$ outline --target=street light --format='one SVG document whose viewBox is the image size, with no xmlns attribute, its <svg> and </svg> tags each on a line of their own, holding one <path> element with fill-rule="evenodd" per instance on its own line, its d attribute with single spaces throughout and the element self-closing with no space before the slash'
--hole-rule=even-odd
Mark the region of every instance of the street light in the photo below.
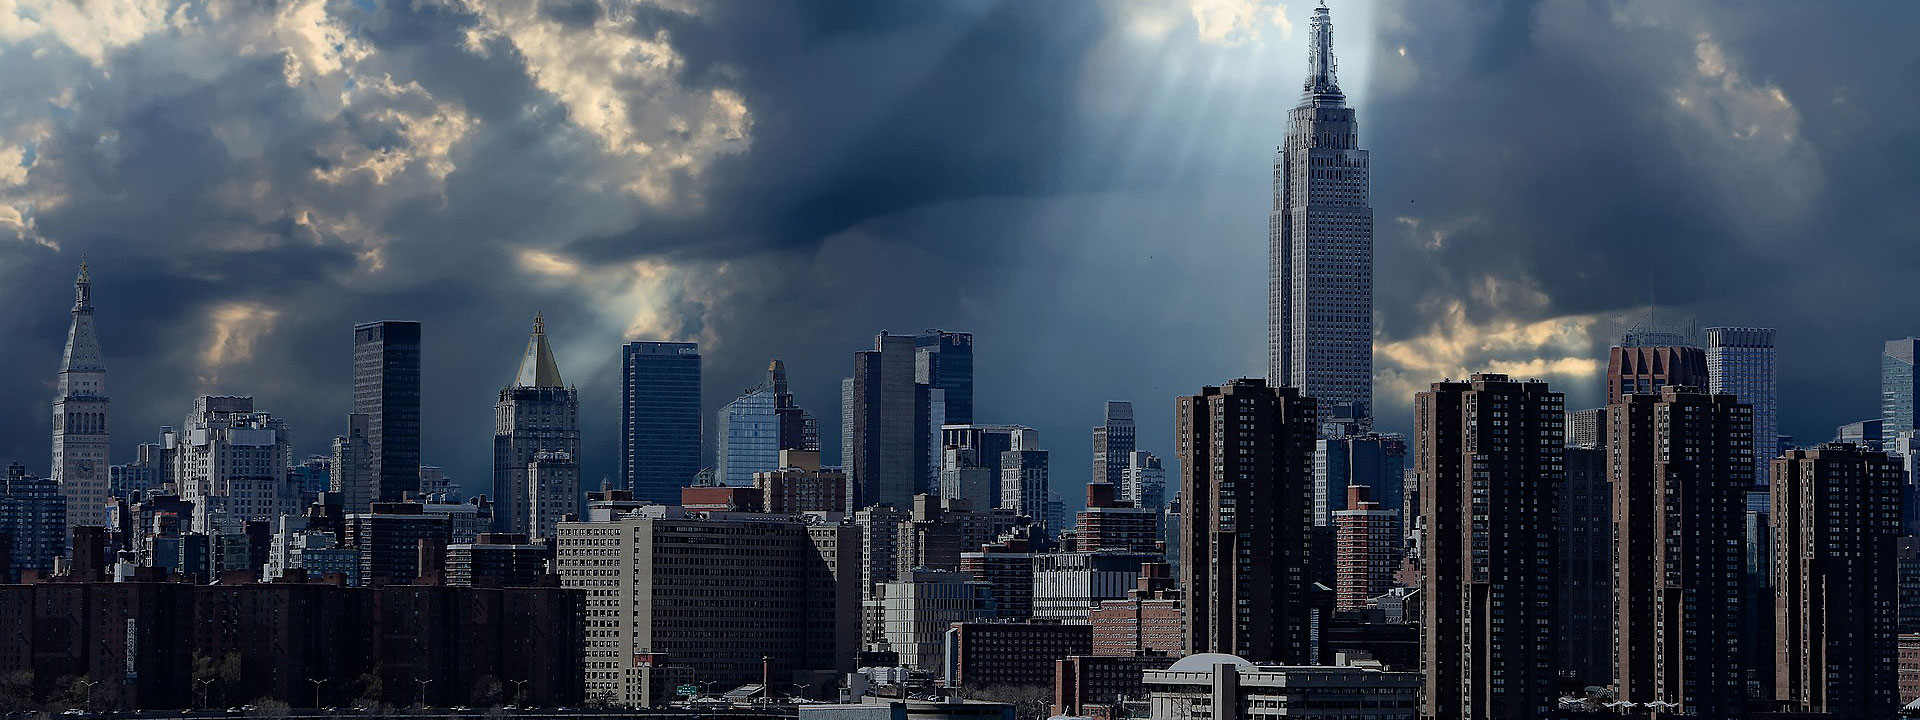
<svg viewBox="0 0 1920 720">
<path fill-rule="evenodd" d="M 210 678 L 204 678 L 193 681 L 197 687 L 200 698 L 200 707 L 205 708 L 208 702 L 207 694 L 207 686 L 214 681 Z"/>
<path fill-rule="evenodd" d="M 531 680 L 525 679 L 519 680 L 509 680 L 516 686 L 516 690 L 514 704 L 520 706 L 526 706 L 524 686 Z"/>
<path fill-rule="evenodd" d="M 420 685 L 420 704 L 423 708 L 427 707 L 426 698 L 427 686 L 434 680 L 430 679 L 417 679 L 414 681 Z"/>
<path fill-rule="evenodd" d="M 80 680 L 79 682 L 87 686 L 87 691 L 85 701 L 86 711 L 91 712 L 92 708 L 93 688 L 97 685 L 105 681 L 91 680 Z"/>
<path fill-rule="evenodd" d="M 309 682 L 314 683 L 314 708 L 318 710 L 321 706 L 320 694 L 321 692 L 321 685 L 326 682 L 326 678 L 308 678 Z"/>
</svg>

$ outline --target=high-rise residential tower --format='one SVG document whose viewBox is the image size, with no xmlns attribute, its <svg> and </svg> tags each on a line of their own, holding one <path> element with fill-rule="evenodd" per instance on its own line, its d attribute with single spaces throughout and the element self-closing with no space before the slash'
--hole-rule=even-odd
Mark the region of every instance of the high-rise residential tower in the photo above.
<svg viewBox="0 0 1920 720">
<path fill-rule="evenodd" d="M 1423 556 L 1421 665 L 1425 684 L 1422 718 L 1496 720 L 1541 717 L 1555 707 L 1558 632 L 1556 628 L 1557 490 L 1564 482 L 1564 399 L 1541 381 L 1516 382 L 1501 374 L 1475 374 L 1466 382 L 1440 382 L 1416 396 L 1416 443 Z"/>
<path fill-rule="evenodd" d="M 1309 579 L 1313 497 L 1311 468 L 1316 427 L 1315 402 L 1292 387 L 1271 387 L 1262 379 L 1239 379 L 1221 387 L 1204 387 L 1199 395 L 1178 398 L 1176 418 L 1182 516 L 1178 539 L 1187 605 L 1185 620 L 1186 654 L 1225 653 L 1255 661 L 1297 665 L 1321 664 L 1324 635 L 1315 632 L 1328 618 L 1332 602 L 1316 599 Z"/>
<path fill-rule="evenodd" d="M 1889 436 L 1902 431 L 1920 428 L 1920 415 L 1916 415 L 1916 407 L 1920 407 L 1920 377 L 1915 374 L 1916 358 L 1920 356 L 1920 338 L 1908 338 L 1886 342 L 1882 358 L 1881 386 L 1882 430 Z"/>
<path fill-rule="evenodd" d="M 195 399 L 193 410 L 185 419 L 177 454 L 175 475 L 179 497 L 194 504 L 197 530 L 208 533 L 236 530 L 247 520 L 268 520 L 302 511 L 300 488 L 287 480 L 292 455 L 289 425 L 285 421 L 255 409 L 254 398 L 241 396 L 202 396 Z"/>
<path fill-rule="evenodd" d="M 531 334 L 513 380 L 499 391 L 495 416 L 493 477 L 494 527 L 500 532 L 523 533 L 537 539 L 552 537 L 556 523 L 569 514 L 577 514 L 579 489 L 578 463 L 581 450 L 577 390 L 564 384 L 545 332 L 543 316 L 536 314 Z"/>
<path fill-rule="evenodd" d="M 682 488 L 688 486 L 701 469 L 701 356 L 696 343 L 681 342 L 633 341 L 623 346 L 621 480 L 636 500 L 678 505 Z"/>
<path fill-rule="evenodd" d="M 1580 679 L 1584 685 L 1607 685 L 1613 680 L 1613 536 L 1612 491 L 1608 476 L 1605 450 L 1571 443 L 1564 450 L 1565 482 L 1557 496 L 1559 566 L 1554 574 L 1560 590 L 1556 605 L 1561 636 L 1557 668 Z"/>
<path fill-rule="evenodd" d="M 1898 552 L 1902 471 L 1897 458 L 1847 445 L 1827 445 L 1811 450 L 1794 450 L 1772 463 L 1772 531 L 1775 548 L 1775 698 L 1790 704 L 1788 709 L 1837 717 L 1891 718 L 1905 699 L 1898 692 Z"/>
<path fill-rule="evenodd" d="M 1278 149 L 1273 168 L 1273 205 L 1269 220 L 1269 297 L 1268 376 L 1273 384 L 1299 387 L 1325 410 L 1343 406 L 1365 428 L 1372 397 L 1373 279 L 1373 210 L 1370 204 L 1369 152 L 1359 148 L 1356 115 L 1337 83 L 1329 11 L 1323 6 L 1314 9 L 1309 36 L 1309 68 L 1300 103 L 1290 112 L 1285 144 Z"/>
<path fill-rule="evenodd" d="M 1607 402 L 1611 404 L 1630 394 L 1657 394 L 1668 385 L 1705 388 L 1709 380 L 1705 351 L 1697 347 L 1682 345 L 1629 345 L 1611 347 L 1607 375 Z M 1631 336 L 1627 342 L 1634 342 Z"/>
<path fill-rule="evenodd" d="M 1742 638 L 1746 495 L 1752 484 L 1752 409 L 1735 397 L 1670 384 L 1657 394 L 1631 394 L 1609 405 L 1608 456 L 1617 530 L 1615 538 L 1615 666 L 1621 701 L 1668 703 L 1684 714 L 1706 717 L 1744 716 L 1748 694 Z"/>
<path fill-rule="evenodd" d="M 817 451 L 819 447 L 817 421 L 796 404 L 788 387 L 786 372 L 782 360 L 775 359 L 769 364 L 767 381 L 748 390 L 717 413 L 715 435 L 717 444 L 715 477 L 720 483 L 731 486 L 752 486 L 755 475 L 781 469 L 779 458 L 782 451 Z"/>
<path fill-rule="evenodd" d="M 109 475 L 109 400 L 106 388 L 106 370 L 95 326 L 90 275 L 84 259 L 75 281 L 75 296 L 69 331 L 58 376 L 52 419 L 52 477 L 67 500 L 66 516 L 68 525 L 103 525 L 106 520 L 106 504 Z"/>
<path fill-rule="evenodd" d="M 1123 401 L 1107 401 L 1102 424 L 1093 428 L 1093 481 L 1110 483 L 1117 487 L 1123 484 L 1129 456 L 1135 449 L 1136 428 L 1134 423 L 1132 403 Z"/>
<path fill-rule="evenodd" d="M 371 453 L 371 475 L 376 491 L 373 501 L 394 502 L 417 490 L 419 482 L 421 413 L 421 323 L 412 321 L 383 321 L 358 324 L 354 329 L 354 413 L 367 416 L 367 438 Z M 367 507 L 349 508 L 349 512 L 366 512 Z"/>
<path fill-rule="evenodd" d="M 1706 354 L 1709 392 L 1731 394 L 1753 408 L 1753 439 L 1756 485 L 1767 483 L 1768 467 L 1778 448 L 1778 381 L 1776 365 L 1775 330 L 1770 328 L 1714 327 L 1706 329 Z"/>
<path fill-rule="evenodd" d="M 1132 503 L 1135 507 L 1161 511 L 1166 507 L 1166 472 L 1159 457 L 1150 452 L 1136 451 L 1129 454 L 1122 481 L 1119 487 L 1121 500 Z"/>
</svg>

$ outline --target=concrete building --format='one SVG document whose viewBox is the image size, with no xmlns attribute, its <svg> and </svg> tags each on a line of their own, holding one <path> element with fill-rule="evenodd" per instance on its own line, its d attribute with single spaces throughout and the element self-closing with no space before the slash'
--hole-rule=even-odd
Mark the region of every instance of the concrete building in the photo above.
<svg viewBox="0 0 1920 720">
<path fill-rule="evenodd" d="M 343 509 L 354 512 L 365 512 L 378 498 L 377 478 L 374 473 L 375 462 L 369 433 L 371 420 L 367 415 L 355 413 L 348 416 L 348 434 L 334 437 L 331 446 L 331 477 L 330 491 L 340 498 Z"/>
<path fill-rule="evenodd" d="M 900 665 L 927 673 L 932 677 L 946 679 L 946 633 L 951 624 L 990 621 L 994 615 L 992 588 L 958 572 L 937 570 L 917 570 L 895 582 L 884 583 L 880 589 L 885 643 L 898 657 Z"/>
<path fill-rule="evenodd" d="M 110 460 L 110 403 L 106 386 L 106 370 L 96 329 L 89 271 L 83 258 L 75 283 L 75 300 L 71 312 L 70 327 L 60 365 L 52 411 L 52 478 L 67 500 L 66 520 L 69 525 L 99 526 L 105 523 Z"/>
<path fill-rule="evenodd" d="M 1145 670 L 1142 681 L 1150 695 L 1150 717 L 1165 720 L 1237 720 L 1266 717 L 1339 718 L 1346 720 L 1401 720 L 1414 717 L 1420 685 L 1420 673 L 1392 672 L 1356 667 L 1328 666 L 1259 666 L 1232 655 L 1210 653 L 1186 656 L 1164 670 Z"/>
<path fill-rule="evenodd" d="M 422 324 L 411 321 L 384 321 L 358 324 L 354 329 L 354 414 L 367 416 L 366 435 L 370 457 L 370 472 L 375 490 L 372 501 L 399 502 L 418 488 L 420 460 Z"/>
<path fill-rule="evenodd" d="M 1747 704 L 1743 630 L 1744 530 L 1745 499 L 1752 481 L 1752 409 L 1734 397 L 1671 384 L 1655 394 L 1630 394 L 1609 406 L 1609 474 L 1613 485 L 1613 517 L 1636 520 L 1621 523 L 1615 538 L 1615 666 L 1620 696 L 1623 701 L 1673 703 L 1685 713 L 1716 717 L 1742 716 Z"/>
<path fill-rule="evenodd" d="M 1351 484 L 1347 489 L 1346 509 L 1334 511 L 1332 519 L 1335 535 L 1336 610 L 1352 610 L 1365 608 L 1371 598 L 1385 593 L 1394 586 L 1393 575 L 1400 562 L 1403 539 L 1399 512 L 1383 508 L 1369 499 L 1368 486 Z"/>
<path fill-rule="evenodd" d="M 175 475 L 180 498 L 195 505 L 196 518 L 221 518 L 222 521 L 196 522 L 196 528 L 212 532 L 216 523 L 274 518 L 300 512 L 301 489 L 289 483 L 288 470 L 292 463 L 289 425 L 265 412 L 256 412 L 252 397 L 199 396 L 185 420 L 176 457 Z"/>
<path fill-rule="evenodd" d="M 1797 711 L 1843 717 L 1889 717 L 1901 707 L 1896 576 L 1902 477 L 1898 462 L 1885 454 L 1845 445 L 1827 445 L 1811 450 L 1794 450 L 1772 463 L 1775 607 L 1774 612 L 1776 666 L 1774 697 Z"/>
<path fill-rule="evenodd" d="M 1754 479 L 1757 485 L 1767 484 L 1769 464 L 1776 454 L 1779 431 L 1777 356 L 1774 328 L 1711 327 L 1706 329 L 1707 390 L 1716 394 L 1732 394 L 1753 408 Z"/>
<path fill-rule="evenodd" d="M 1123 485 L 1125 471 L 1131 454 L 1135 451 L 1136 429 L 1134 422 L 1132 402 L 1108 401 L 1105 407 L 1105 414 L 1102 424 L 1092 429 L 1093 443 L 1093 481 L 1108 483 L 1118 487 Z"/>
<path fill-rule="evenodd" d="M 1585 685 L 1606 685 L 1613 681 L 1613 591 L 1614 564 L 1612 494 L 1604 449 L 1569 445 L 1564 452 L 1566 481 L 1558 497 L 1558 565 L 1554 573 L 1559 595 L 1556 607 L 1561 638 L 1556 668 L 1580 678 Z"/>
<path fill-rule="evenodd" d="M 681 488 L 690 485 L 701 469 L 701 357 L 697 343 L 636 341 L 623 345 L 621 483 L 638 499 L 664 504 L 677 502 Z"/>
<path fill-rule="evenodd" d="M 1903 633 L 1898 635 L 1898 681 L 1900 702 L 1905 704 L 1920 700 L 1920 633 Z"/>
<path fill-rule="evenodd" d="M 1055 716 L 1114 718 L 1134 717 L 1133 710 L 1146 695 L 1143 679 L 1145 671 L 1165 669 L 1175 661 L 1173 657 L 1164 653 L 1143 653 L 1131 655 L 1084 655 L 1061 658 L 1054 663 L 1054 711 Z"/>
<path fill-rule="evenodd" d="M 1072 624 L 1088 624 L 1092 610 L 1105 600 L 1124 599 L 1135 586 L 1143 565 L 1160 562 L 1159 554 L 1122 551 L 1086 551 L 1075 552 L 1038 553 L 1033 556 L 1033 617 L 1039 621 Z"/>
<path fill-rule="evenodd" d="M 499 391 L 496 403 L 492 489 L 494 505 L 494 531 L 526 534 L 536 539 L 550 538 L 558 521 L 578 516 L 580 437 L 577 390 L 564 384 L 546 335 L 543 316 L 536 314 L 531 334 L 513 380 Z"/>
<path fill-rule="evenodd" d="M 1576 411 L 1568 413 L 1567 428 L 1567 446 L 1574 447 L 1600 448 L 1605 446 L 1606 408 L 1602 407 Z"/>
<path fill-rule="evenodd" d="M 1267 378 L 1273 383 L 1296 388 L 1319 405 L 1317 416 L 1350 415 L 1363 430 L 1370 416 L 1373 381 L 1373 209 L 1370 203 L 1370 157 L 1359 145 L 1356 115 L 1337 83 L 1329 12 L 1316 7 L 1309 29 L 1309 66 L 1300 101 L 1289 115 L 1285 141 L 1277 150 L 1273 165 L 1273 205 L 1269 218 L 1269 309 Z"/>
<path fill-rule="evenodd" d="M 68 532 L 66 513 L 67 497 L 55 481 L 30 476 L 19 463 L 10 463 L 0 481 L 0 583 L 19 582 L 23 571 L 33 571 L 44 577 L 53 575 L 55 559 L 66 555 Z"/>
<path fill-rule="evenodd" d="M 975 690 L 1000 686 L 1048 686 L 1055 661 L 1069 656 L 1090 654 L 1091 630 L 1085 625 L 992 621 L 978 622 L 954 622 L 947 631 L 946 643 L 947 665 L 945 673 L 948 686 Z"/>
<path fill-rule="evenodd" d="M 1160 458 L 1150 452 L 1136 451 L 1129 454 L 1120 485 L 1120 499 L 1130 503 L 1137 507 L 1163 512 L 1167 504 L 1166 489 L 1167 475 Z"/>
<path fill-rule="evenodd" d="M 941 496 L 964 498 L 980 507 L 1002 507 L 1000 482 L 1002 454 L 1011 449 L 1017 440 L 1024 447 L 1038 447 L 1037 434 L 1030 428 L 1014 425 L 948 424 L 942 427 L 941 438 L 942 455 L 941 482 Z"/>
<path fill-rule="evenodd" d="M 874 597 L 874 592 L 878 585 L 896 580 L 900 575 L 899 566 L 901 525 L 912 521 L 911 507 L 897 508 L 890 506 L 871 506 L 853 513 L 853 523 L 861 529 L 863 539 L 862 552 L 862 588 L 869 598 Z"/>
<path fill-rule="evenodd" d="M 1316 441 L 1314 461 L 1315 525 L 1330 526 L 1333 513 L 1347 508 L 1347 488 L 1353 486 L 1368 488 L 1370 498 L 1383 509 L 1401 512 L 1407 448 L 1405 437 L 1397 434 L 1362 433 L 1354 435 L 1322 438 Z"/>
<path fill-rule="evenodd" d="M 771 471 L 754 473 L 751 484 L 762 492 L 765 512 L 777 514 L 800 514 L 808 512 L 848 513 L 846 474 L 840 468 L 821 468 L 819 450 L 780 450 L 778 468 Z"/>
<path fill-rule="evenodd" d="M 1920 429 L 1920 414 L 1915 413 L 1920 404 L 1920 376 L 1915 373 L 1916 357 L 1920 357 L 1920 338 L 1909 338 L 1886 342 L 1881 359 L 1881 416 L 1884 430 L 1890 434 L 1907 430 Z"/>
<path fill-rule="evenodd" d="M 1035 433 L 1023 433 L 1014 437 L 1015 448 L 1002 453 L 1001 460 L 1000 491 L 1001 503 L 999 507 L 1013 511 L 1017 515 L 1033 519 L 1044 535 L 1052 537 L 1064 529 L 1059 523 L 1048 525 L 1046 504 L 1049 487 L 1049 453 L 1022 441 L 1037 438 Z"/>
<path fill-rule="evenodd" d="M 715 513 L 707 517 L 690 516 L 672 506 L 650 506 L 608 522 L 561 523 L 555 558 L 563 586 L 587 590 L 588 637 L 585 652 L 587 694 L 619 706 L 638 707 L 665 704 L 673 690 L 655 676 L 677 677 L 676 668 L 689 669 L 694 677 L 728 686 L 761 681 L 765 656 L 778 683 L 815 683 L 853 670 L 859 635 L 859 530 L 853 525 L 809 525 L 790 518 Z"/>
<path fill-rule="evenodd" d="M 1416 449 L 1422 522 L 1421 665 L 1424 675 L 1422 718 L 1536 718 L 1553 708 L 1557 694 L 1554 664 L 1560 635 L 1555 625 L 1557 538 L 1556 490 L 1563 484 L 1564 398 L 1541 381 L 1516 382 L 1501 374 L 1475 374 L 1469 381 L 1437 382 L 1416 397 Z"/>
<path fill-rule="evenodd" d="M 1315 402 L 1292 387 L 1274 388 L 1261 379 L 1242 379 L 1177 400 L 1176 420 L 1180 476 L 1180 521 L 1177 550 L 1188 604 L 1185 619 L 1186 654 L 1228 652 L 1285 663 L 1313 663 L 1321 660 L 1321 646 L 1312 628 L 1332 607 L 1316 605 L 1307 577 L 1312 543 L 1312 454 L 1316 435 Z"/>
<path fill-rule="evenodd" d="M 788 387 L 786 371 L 781 360 L 775 359 L 769 364 L 767 381 L 748 390 L 719 411 L 714 435 L 718 444 L 715 477 L 722 484 L 737 486 L 750 485 L 757 474 L 776 471 L 786 466 L 781 464 L 781 453 L 788 451 L 812 451 L 817 455 L 819 448 L 817 420 L 796 404 Z"/>
</svg>

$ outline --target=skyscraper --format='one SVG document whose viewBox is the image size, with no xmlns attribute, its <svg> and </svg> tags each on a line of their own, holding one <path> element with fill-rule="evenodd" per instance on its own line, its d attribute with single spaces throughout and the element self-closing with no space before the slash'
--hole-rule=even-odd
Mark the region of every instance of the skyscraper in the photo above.
<svg viewBox="0 0 1920 720">
<path fill-rule="evenodd" d="M 1703 388 L 1709 383 L 1705 352 L 1701 348 L 1682 345 L 1649 346 L 1645 345 L 1611 347 L 1607 377 L 1608 404 L 1612 404 L 1631 394 L 1658 394 L 1662 388 L 1670 385 Z"/>
<path fill-rule="evenodd" d="M 1122 485 L 1129 455 L 1135 450 L 1136 429 L 1133 418 L 1133 408 L 1130 402 L 1108 400 L 1102 425 L 1093 428 L 1093 481 L 1110 483 L 1117 487 Z"/>
<path fill-rule="evenodd" d="M 1425 682 L 1423 719 L 1510 719 L 1541 717 L 1554 707 L 1558 634 L 1555 624 L 1557 533 L 1556 489 L 1563 483 L 1564 397 L 1539 381 L 1516 382 L 1501 374 L 1474 374 L 1468 382 L 1437 382 L 1416 397 L 1416 449 L 1423 536 L 1421 662 Z"/>
<path fill-rule="evenodd" d="M 1309 36 L 1309 68 L 1300 103 L 1290 112 L 1285 143 L 1275 155 L 1273 174 L 1273 207 L 1269 219 L 1269 295 L 1268 376 L 1271 382 L 1300 388 L 1325 410 L 1339 406 L 1359 416 L 1363 428 L 1370 413 L 1372 385 L 1373 286 L 1373 212 L 1370 202 L 1370 155 L 1359 147 L 1357 121 L 1336 81 L 1329 11 L 1323 6 L 1314 9 Z"/>
<path fill-rule="evenodd" d="M 75 298 L 69 331 L 58 376 L 52 421 L 52 479 L 67 499 L 66 517 L 69 525 L 103 525 L 106 520 L 106 504 L 109 474 L 109 400 L 106 388 L 106 371 L 96 330 L 91 297 L 91 279 L 84 259 L 75 281 Z"/>
<path fill-rule="evenodd" d="M 1772 463 L 1773 529 L 1778 563 L 1774 569 L 1776 642 L 1775 698 L 1789 703 L 1790 709 L 1839 717 L 1892 717 L 1902 703 L 1898 690 L 1897 632 L 1898 584 L 1897 570 L 1902 472 L 1898 461 L 1888 455 L 1845 445 L 1828 445 L 1812 450 L 1794 450 Z"/>
<path fill-rule="evenodd" d="M 176 479 L 180 498 L 195 504 L 195 529 L 209 534 L 239 529 L 243 521 L 273 519 L 285 515 L 297 515 L 302 509 L 300 488 L 287 479 L 292 456 L 289 426 L 285 421 L 256 410 L 253 397 L 202 396 L 195 399 L 193 410 L 185 419 L 176 459 Z"/>
<path fill-rule="evenodd" d="M 1556 607 L 1561 638 L 1556 669 L 1572 673 L 1586 685 L 1607 685 L 1613 680 L 1613 539 L 1612 492 L 1608 477 L 1605 450 L 1571 443 L 1564 450 L 1566 481 L 1558 495 L 1558 517 L 1559 566 L 1555 575 L 1560 590 Z"/>
<path fill-rule="evenodd" d="M 369 436 L 370 419 L 366 415 L 354 413 L 348 416 L 349 424 L 347 434 L 335 437 L 332 443 L 330 490 L 339 497 L 343 511 L 362 512 L 378 499 L 378 483 L 373 471 L 374 457 Z"/>
<path fill-rule="evenodd" d="M 678 504 L 681 492 L 701 470 L 701 356 L 696 343 L 647 341 L 633 341 L 623 346 L 622 447 L 621 469 L 622 481 L 635 499 L 665 504 Z"/>
<path fill-rule="evenodd" d="M 1199 395 L 1178 398 L 1176 418 L 1182 516 L 1178 543 L 1187 602 L 1185 620 L 1186 654 L 1222 652 L 1261 662 L 1308 665 L 1321 663 L 1323 636 L 1313 631 L 1330 607 L 1316 605 L 1308 579 L 1312 525 L 1312 453 L 1316 430 L 1314 401 L 1292 387 L 1271 387 L 1262 379 L 1238 379 L 1222 387 L 1204 387 Z"/>
<path fill-rule="evenodd" d="M 526 534 L 535 539 L 553 537 L 554 525 L 572 507 L 577 514 L 579 489 L 578 462 L 581 450 L 577 391 L 564 384 L 545 333 L 543 316 L 536 314 L 531 334 L 513 380 L 499 391 L 496 404 L 493 469 L 494 528 L 501 532 Z"/>
<path fill-rule="evenodd" d="M 399 501 L 419 487 L 421 403 L 421 323 L 411 321 L 383 321 L 359 324 L 354 327 L 354 413 L 367 416 L 367 437 L 371 453 L 371 475 L 377 492 L 373 500 L 387 502 Z M 365 507 L 348 507 L 349 512 L 366 512 Z"/>
<path fill-rule="evenodd" d="M 972 424 L 974 416 L 973 338 L 970 333 L 930 329 L 913 338 L 915 347 L 915 382 L 943 391 L 945 404 L 943 424 Z M 938 434 L 939 426 L 935 425 L 931 432 Z"/>
<path fill-rule="evenodd" d="M 1331 519 L 1335 534 L 1336 607 L 1345 611 L 1366 608 L 1367 600 L 1387 592 L 1393 585 L 1392 576 L 1400 561 L 1403 538 L 1398 511 L 1387 509 L 1368 499 L 1372 490 L 1366 485 L 1352 485 L 1347 488 L 1346 508 L 1334 512 Z"/>
<path fill-rule="evenodd" d="M 1337 437 L 1325 437 L 1316 442 L 1314 475 L 1315 479 L 1315 524 L 1324 526 L 1329 524 L 1331 513 L 1346 509 L 1347 487 L 1360 486 L 1368 488 L 1369 498 L 1383 510 L 1402 511 L 1406 455 L 1405 437 L 1397 434 L 1364 433 Z"/>
<path fill-rule="evenodd" d="M 1706 355 L 1709 392 L 1731 394 L 1753 408 L 1753 439 L 1756 485 L 1767 483 L 1768 467 L 1778 448 L 1778 381 L 1776 363 L 1775 330 L 1768 328 L 1714 327 L 1706 329 L 1707 346 Z"/>
<path fill-rule="evenodd" d="M 1746 494 L 1752 485 L 1752 410 L 1734 396 L 1669 385 L 1656 395 L 1632 394 L 1609 405 L 1609 463 L 1614 517 L 1621 519 L 1615 539 L 1616 682 L 1623 701 L 1672 703 L 1683 713 L 1705 717 L 1744 716 L 1747 697 L 1742 635 Z"/>
<path fill-rule="evenodd" d="M 1029 432 L 1015 435 L 1012 449 L 1002 453 L 1000 486 L 1001 508 L 1012 510 L 1018 515 L 1030 518 L 1050 536 L 1057 534 L 1062 528 L 1047 522 L 1046 505 L 1049 486 L 1049 454 L 1030 441 L 1037 437 L 1036 433 Z"/>
<path fill-rule="evenodd" d="M 752 484 L 755 474 L 781 470 L 779 458 L 781 451 L 817 451 L 819 447 L 817 421 L 797 405 L 788 389 L 786 372 L 782 360 L 775 359 L 769 364 L 767 381 L 748 390 L 718 412 L 715 433 L 717 444 L 715 477 L 718 481 L 728 486 L 747 486 Z"/>
<path fill-rule="evenodd" d="M 1909 338 L 1886 342 L 1882 358 L 1881 384 L 1882 430 L 1890 436 L 1901 431 L 1920 428 L 1920 416 L 1916 416 L 1916 407 L 1920 407 L 1920 378 L 1915 372 L 1916 358 L 1920 356 L 1920 338 Z"/>
<path fill-rule="evenodd" d="M 916 382 L 916 339 L 912 336 L 893 335 L 883 331 L 875 339 L 874 350 L 855 352 L 853 374 L 844 397 L 847 404 L 843 411 L 850 422 L 843 423 L 851 432 L 841 440 L 848 449 L 846 470 L 853 485 L 856 508 L 885 503 L 899 509 L 912 508 L 912 495 L 925 491 L 918 452 L 917 419 L 923 411 L 921 385 Z"/>
<path fill-rule="evenodd" d="M 1166 503 L 1166 472 L 1159 457 L 1150 452 L 1136 451 L 1129 454 L 1122 482 L 1119 487 L 1121 500 L 1131 503 L 1136 507 L 1153 510 L 1157 512 L 1164 510 Z"/>
</svg>

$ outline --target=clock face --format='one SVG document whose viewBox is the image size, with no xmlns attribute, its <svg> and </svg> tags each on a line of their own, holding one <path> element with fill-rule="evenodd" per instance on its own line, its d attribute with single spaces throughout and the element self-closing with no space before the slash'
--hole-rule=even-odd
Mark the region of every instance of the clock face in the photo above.
<svg viewBox="0 0 1920 720">
<path fill-rule="evenodd" d="M 94 464 L 92 460 L 82 459 L 76 463 L 76 473 L 82 477 L 92 477 L 94 473 Z"/>
</svg>

